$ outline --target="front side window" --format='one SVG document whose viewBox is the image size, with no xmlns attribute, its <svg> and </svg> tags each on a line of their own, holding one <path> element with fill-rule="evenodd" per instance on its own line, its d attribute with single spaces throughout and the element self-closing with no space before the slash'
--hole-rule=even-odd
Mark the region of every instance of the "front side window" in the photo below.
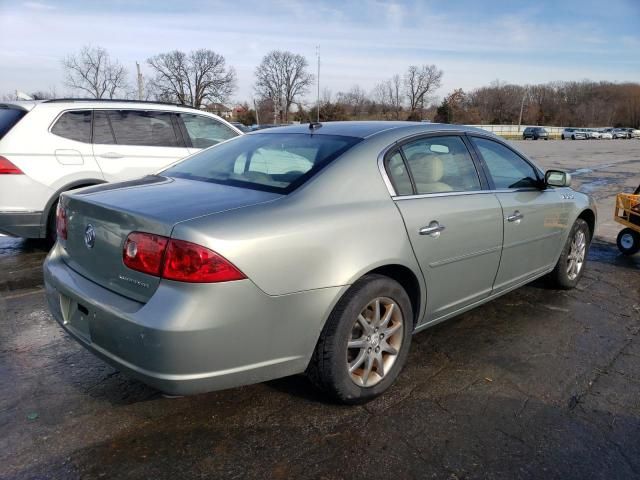
<svg viewBox="0 0 640 480">
<path fill-rule="evenodd" d="M 495 189 L 530 188 L 536 188 L 539 183 L 537 175 L 534 168 L 522 158 L 514 152 L 505 146 L 492 140 L 476 137 L 472 137 L 472 141 L 482 156 L 485 164 L 493 181 Z"/>
<path fill-rule="evenodd" d="M 91 133 L 92 111 L 70 111 L 62 114 L 51 129 L 51 134 L 52 133 L 61 137 L 77 141 L 87 143 L 91 143 Z"/>
<path fill-rule="evenodd" d="M 206 148 L 239 135 L 235 131 L 213 118 L 207 117 L 202 115 L 184 114 L 178 114 L 183 121 L 193 147 L 196 148 Z"/>
<path fill-rule="evenodd" d="M 163 175 L 281 193 L 288 193 L 304 182 L 329 163 L 360 141 L 358 138 L 328 135 L 294 134 L 281 133 L 275 134 L 247 134 L 231 141 L 201 152 L 163 171 Z"/>
<path fill-rule="evenodd" d="M 177 147 L 182 146 L 178 138 L 172 122 L 172 114 L 163 112 L 140 111 L 130 110 L 108 111 L 108 115 L 116 143 L 120 145 L 145 146 L 170 147 Z"/>
<path fill-rule="evenodd" d="M 463 140 L 458 136 L 444 136 L 440 137 L 427 137 L 403 145 L 402 149 L 415 184 L 416 194 L 422 194 L 448 192 L 473 191 L 481 189 L 479 177 L 470 154 Z"/>
</svg>

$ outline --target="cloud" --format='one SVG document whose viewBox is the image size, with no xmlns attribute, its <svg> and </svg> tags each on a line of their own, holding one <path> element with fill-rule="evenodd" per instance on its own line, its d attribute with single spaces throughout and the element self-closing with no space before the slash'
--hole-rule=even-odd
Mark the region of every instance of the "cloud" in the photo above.
<svg viewBox="0 0 640 480">
<path fill-rule="evenodd" d="M 468 89 L 485 84 L 496 78 L 525 83 L 565 79 L 637 80 L 640 76 L 640 58 L 629 53 L 639 42 L 633 20 L 604 17 L 595 9 L 590 16 L 582 14 L 549 16 L 550 4 L 540 1 L 525 7 L 492 7 L 469 2 L 454 5 L 442 2 L 437 5 L 419 1 L 345 0 L 340 2 L 292 0 L 211 3 L 198 0 L 179 5 L 167 0 L 146 3 L 115 0 L 111 3 L 56 3 L 57 8 L 43 2 L 30 1 L 11 6 L 0 3 L 0 64 L 8 66 L 0 77 L 0 93 L 16 89 L 35 90 L 62 83 L 61 58 L 88 43 L 106 48 L 133 72 L 136 60 L 142 63 L 145 75 L 150 75 L 144 62 L 148 57 L 167 50 L 180 49 L 210 48 L 222 54 L 238 73 L 238 99 L 251 98 L 254 69 L 267 52 L 274 49 L 286 49 L 305 55 L 315 71 L 315 47 L 320 43 L 322 56 L 321 87 L 330 87 L 335 92 L 359 84 L 366 89 L 414 64 L 435 63 L 445 71 L 441 95 L 457 87 Z"/>
</svg>

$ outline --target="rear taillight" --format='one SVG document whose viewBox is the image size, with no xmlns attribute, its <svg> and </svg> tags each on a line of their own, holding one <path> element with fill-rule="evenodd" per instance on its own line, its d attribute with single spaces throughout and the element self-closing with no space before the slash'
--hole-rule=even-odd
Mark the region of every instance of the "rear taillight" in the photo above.
<svg viewBox="0 0 640 480">
<path fill-rule="evenodd" d="M 159 277 L 161 270 L 162 262 L 168 239 L 162 236 L 138 232 L 134 232 L 128 236 L 123 249 L 123 257 L 124 263 L 128 268 Z"/>
<path fill-rule="evenodd" d="M 213 251 L 202 246 L 189 242 L 141 232 L 133 232 L 128 237 L 123 248 L 123 259 L 126 266 L 134 270 L 171 280 L 194 283 L 212 283 L 239 280 L 247 277 L 228 261 Z"/>
<path fill-rule="evenodd" d="M 5 174 L 23 174 L 23 172 L 6 158 L 0 155 L 0 175 Z"/>
<path fill-rule="evenodd" d="M 56 231 L 58 239 L 67 240 L 67 225 L 68 221 L 66 209 L 59 203 L 58 203 L 56 211 Z"/>
<path fill-rule="evenodd" d="M 164 262 L 162 277 L 173 280 L 186 282 L 203 283 L 224 282 L 242 279 L 246 277 L 228 261 L 211 250 L 193 243 L 179 240 L 170 239 Z"/>
</svg>

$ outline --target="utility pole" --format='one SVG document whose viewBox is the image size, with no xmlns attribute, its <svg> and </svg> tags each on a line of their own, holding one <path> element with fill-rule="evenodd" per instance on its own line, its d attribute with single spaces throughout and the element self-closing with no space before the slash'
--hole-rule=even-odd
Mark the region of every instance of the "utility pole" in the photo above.
<svg viewBox="0 0 640 480">
<path fill-rule="evenodd" d="M 139 100 L 142 101 L 143 99 L 143 79 L 139 64 L 136 60 L 137 75 L 138 93 Z"/>
<path fill-rule="evenodd" d="M 525 86 L 525 88 L 522 99 L 519 117 L 518 128 L 518 134 L 520 133 L 523 113 L 523 109 L 525 100 L 528 93 L 528 86 Z"/>
<path fill-rule="evenodd" d="M 317 122 L 320 122 L 320 47 L 318 44 L 316 48 L 317 60 Z"/>
<path fill-rule="evenodd" d="M 259 114 L 258 108 L 254 97 L 253 101 L 254 107 L 256 114 L 256 121 L 257 125 L 260 125 Z"/>
</svg>

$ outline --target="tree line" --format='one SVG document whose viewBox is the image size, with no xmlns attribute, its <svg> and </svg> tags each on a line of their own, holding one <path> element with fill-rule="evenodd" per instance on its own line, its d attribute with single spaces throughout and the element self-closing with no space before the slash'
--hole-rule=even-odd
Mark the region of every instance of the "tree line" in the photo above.
<svg viewBox="0 0 640 480">
<path fill-rule="evenodd" d="M 533 85 L 517 85 L 498 81 L 469 91 L 456 89 L 437 101 L 434 94 L 442 85 L 443 72 L 435 65 L 410 65 L 403 74 L 398 73 L 375 85 L 370 92 L 357 85 L 336 94 L 325 88 L 320 99 L 309 101 L 306 96 L 316 80 L 305 57 L 288 51 L 274 50 L 265 55 L 254 71 L 255 100 L 244 104 L 238 119 L 244 123 L 287 123 L 291 121 L 305 121 L 361 120 L 365 119 L 426 120 L 443 123 L 549 125 L 585 127 L 602 126 L 640 126 L 640 84 L 584 81 L 562 81 Z M 225 103 L 231 99 L 236 90 L 237 74 L 222 55 L 208 49 L 199 49 L 187 52 L 177 50 L 156 55 L 145 60 L 151 76 L 139 85 L 131 85 L 129 71 L 103 48 L 87 46 L 63 59 L 64 84 L 76 94 L 93 98 L 138 98 L 182 104 L 200 108 L 212 103 Z M 35 91 L 33 96 L 40 98 L 52 95 Z"/>
</svg>

